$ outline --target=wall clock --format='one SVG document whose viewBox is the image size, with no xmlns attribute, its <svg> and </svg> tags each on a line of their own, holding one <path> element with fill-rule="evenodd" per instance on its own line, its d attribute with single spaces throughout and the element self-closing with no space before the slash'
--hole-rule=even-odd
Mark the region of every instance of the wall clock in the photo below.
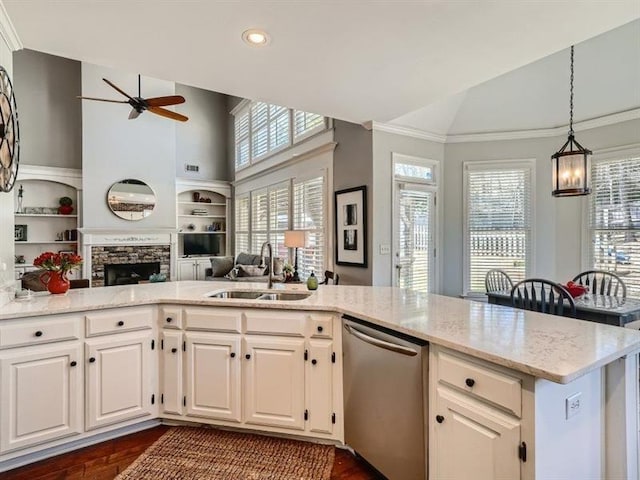
<svg viewBox="0 0 640 480">
<path fill-rule="evenodd" d="M 4 68 L 0 66 L 0 191 L 5 192 L 10 192 L 13 188 L 17 176 L 19 160 L 19 128 L 18 117 L 13 87 L 8 73 Z"/>
</svg>

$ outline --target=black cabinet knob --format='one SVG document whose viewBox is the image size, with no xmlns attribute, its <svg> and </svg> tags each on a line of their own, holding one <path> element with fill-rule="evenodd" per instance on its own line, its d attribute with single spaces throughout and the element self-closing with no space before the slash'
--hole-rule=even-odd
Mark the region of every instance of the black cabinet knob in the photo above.
<svg viewBox="0 0 640 480">
<path fill-rule="evenodd" d="M 43 332 L 41 331 L 36 331 L 35 334 L 36 337 L 41 337 L 43 334 Z"/>
<path fill-rule="evenodd" d="M 124 326 L 124 321 L 120 320 L 122 321 L 118 321 L 117 325 L 120 326 Z"/>
<path fill-rule="evenodd" d="M 231 352 L 230 355 L 231 358 L 235 358 L 236 354 L 235 352 Z"/>
<path fill-rule="evenodd" d="M 317 329 L 317 331 L 321 333 L 322 331 L 323 333 L 323 328 L 322 326 L 318 326 Z"/>
<path fill-rule="evenodd" d="M 96 361 L 95 357 L 90 357 L 89 360 L 90 363 L 94 363 Z"/>
<path fill-rule="evenodd" d="M 248 361 L 251 357 L 251 356 L 250 354 L 246 354 L 245 357 Z"/>
<path fill-rule="evenodd" d="M 77 362 L 75 361 L 71 361 L 70 364 L 71 367 L 75 367 L 77 364 Z"/>
<path fill-rule="evenodd" d="M 170 323 L 172 322 L 172 318 L 171 317 L 167 317 L 166 320 L 166 322 Z"/>
<path fill-rule="evenodd" d="M 171 349 L 172 354 L 173 353 L 176 353 L 177 351 L 177 347 L 176 349 L 175 347 Z"/>
<path fill-rule="evenodd" d="M 436 417 L 436 421 L 439 423 L 443 423 L 444 419 L 445 418 L 441 415 L 437 415 Z"/>
<path fill-rule="evenodd" d="M 317 360 L 316 359 L 312 359 L 311 363 L 314 365 L 318 364 L 317 363 Z"/>
<path fill-rule="evenodd" d="M 465 380 L 465 384 L 469 387 L 473 387 L 475 383 L 475 380 L 471 378 L 468 378 Z"/>
</svg>

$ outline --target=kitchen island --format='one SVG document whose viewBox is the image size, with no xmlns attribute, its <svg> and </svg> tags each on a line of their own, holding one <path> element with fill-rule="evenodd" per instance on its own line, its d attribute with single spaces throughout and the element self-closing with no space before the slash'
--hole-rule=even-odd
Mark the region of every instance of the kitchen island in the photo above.
<svg viewBox="0 0 640 480">
<path fill-rule="evenodd" d="M 15 301 L 1 307 L 0 324 L 2 423 L 15 422 L 5 404 L 17 395 L 5 382 L 15 380 L 17 353 L 27 357 L 33 349 L 52 349 L 51 344 L 36 346 L 46 334 L 12 344 L 16 330 L 30 321 L 45 325 L 49 316 L 54 327 L 65 332 L 58 345 L 68 345 L 70 356 L 85 357 L 87 372 L 107 340 L 109 312 L 125 311 L 122 328 L 138 325 L 129 332 L 117 332 L 124 340 L 109 352 L 120 351 L 134 340 L 140 344 L 150 341 L 172 346 L 155 363 L 151 360 L 140 367 L 152 380 L 144 392 L 169 398 L 166 388 L 161 394 L 159 386 L 169 383 L 181 386 L 173 397 L 175 412 L 167 412 L 154 401 L 145 415 L 118 421 L 91 409 L 102 406 L 88 402 L 83 429 L 82 412 L 66 438 L 20 438 L 12 445 L 12 432 L 0 432 L 0 462 L 16 460 L 50 447 L 66 444 L 77 435 L 78 440 L 120 426 L 132 426 L 152 418 L 199 421 L 209 415 L 217 416 L 216 424 L 255 428 L 281 433 L 288 433 L 341 442 L 343 438 L 340 426 L 341 379 L 340 358 L 321 381 L 308 383 L 314 370 L 299 370 L 302 384 L 297 391 L 307 392 L 306 400 L 319 398 L 323 383 L 332 382 L 331 398 L 323 398 L 338 425 L 299 426 L 292 418 L 274 418 L 240 408 L 208 411 L 181 398 L 182 375 L 199 354 L 215 359 L 223 337 L 230 345 L 226 351 L 247 355 L 275 348 L 276 338 L 292 352 L 311 350 L 330 357 L 340 350 L 340 317 L 344 314 L 430 343 L 429 406 L 430 478 L 437 478 L 438 466 L 453 463 L 442 457 L 448 437 L 438 432 L 440 422 L 430 421 L 437 416 L 460 418 L 462 410 L 451 407 L 452 403 L 485 412 L 492 420 L 517 425 L 519 449 L 513 445 L 514 455 L 521 455 L 528 444 L 528 458 L 519 458 L 519 478 L 548 478 L 549 471 L 559 478 L 571 478 L 571 473 L 590 471 L 592 478 L 638 478 L 638 357 L 640 332 L 431 294 L 422 294 L 389 287 L 324 286 L 304 300 L 286 301 L 211 298 L 207 295 L 224 290 L 264 289 L 264 285 L 234 285 L 212 282 L 173 282 L 169 283 L 73 290 L 62 296 L 38 296 L 27 302 Z M 461 372 L 474 370 L 492 381 L 514 380 L 522 398 L 518 408 L 475 387 L 456 386 L 452 373 L 456 368 Z M 92 382 L 101 382 L 87 374 L 84 390 L 82 373 L 73 378 L 66 378 L 75 404 L 83 404 L 92 394 Z M 242 382 L 243 394 L 232 399 L 238 406 L 242 396 L 254 395 L 249 357 L 229 382 Z M 203 323 L 208 312 L 225 311 L 224 325 L 211 334 Z M 193 393 L 200 376 L 186 374 L 185 391 Z M 307 323 L 330 326 L 322 335 L 307 327 Z M 146 331 L 141 329 L 151 308 L 155 319 Z M 172 362 L 182 346 L 186 364 Z M 294 320 L 298 312 L 306 312 L 305 320 Z M 84 356 L 78 346 L 85 339 Z M 274 332 L 261 331 L 273 324 Z M 575 469 L 579 461 L 587 467 Z M 299 285 L 281 287 L 300 289 Z"/>
</svg>

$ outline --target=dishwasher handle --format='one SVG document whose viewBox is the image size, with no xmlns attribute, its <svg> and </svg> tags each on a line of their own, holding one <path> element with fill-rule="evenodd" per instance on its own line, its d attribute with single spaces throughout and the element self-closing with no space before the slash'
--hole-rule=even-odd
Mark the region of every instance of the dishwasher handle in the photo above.
<svg viewBox="0 0 640 480">
<path fill-rule="evenodd" d="M 344 324 L 344 328 L 349 333 L 363 341 L 372 345 L 398 353 L 409 356 L 416 356 L 418 352 L 410 348 L 400 345 L 375 338 L 368 335 L 354 327 L 348 324 Z"/>
</svg>

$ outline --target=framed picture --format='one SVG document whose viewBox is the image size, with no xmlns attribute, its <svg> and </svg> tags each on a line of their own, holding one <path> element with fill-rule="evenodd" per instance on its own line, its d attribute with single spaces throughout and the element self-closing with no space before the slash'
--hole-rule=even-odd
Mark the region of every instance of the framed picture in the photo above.
<svg viewBox="0 0 640 480">
<path fill-rule="evenodd" d="M 336 264 L 348 266 L 367 267 L 367 229 L 366 220 L 367 216 L 366 205 L 366 185 L 335 192 L 335 204 Z"/>
<path fill-rule="evenodd" d="M 14 241 L 27 241 L 27 225 L 20 225 L 16 224 L 14 227 Z"/>
</svg>

